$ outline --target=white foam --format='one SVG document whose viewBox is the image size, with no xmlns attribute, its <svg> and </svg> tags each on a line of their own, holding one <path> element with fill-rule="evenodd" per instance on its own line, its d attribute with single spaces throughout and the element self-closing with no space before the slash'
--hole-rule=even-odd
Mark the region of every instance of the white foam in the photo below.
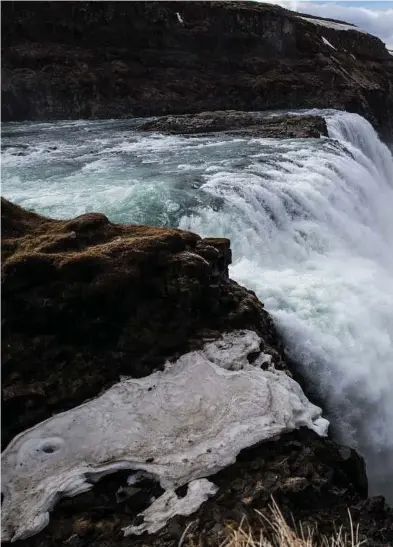
<svg viewBox="0 0 393 547">
<path fill-rule="evenodd" d="M 267 155 L 262 142 L 260 154 L 250 154 L 247 166 L 240 171 L 224 169 L 208 176 L 201 190 L 221 199 L 219 211 L 205 207 L 182 219 L 181 226 L 205 235 L 225 236 L 231 239 L 234 261 L 229 273 L 239 282 L 255 290 L 283 333 L 290 353 L 302 366 L 303 373 L 326 403 L 340 442 L 356 447 L 366 458 L 371 494 L 383 494 L 393 501 L 393 405 L 390 391 L 393 383 L 393 257 L 391 250 L 393 238 L 393 157 L 366 120 L 355 114 L 330 111 L 325 113 L 330 137 L 319 142 L 292 142 L 284 152 L 284 143 Z M 304 113 L 321 114 L 315 110 Z"/>
<path fill-rule="evenodd" d="M 189 495 L 179 500 L 173 492 L 168 492 L 143 514 L 148 520 L 141 526 L 127 531 L 158 530 L 175 511 L 186 515 L 215 490 L 206 482 L 191 482 L 214 474 L 235 461 L 236 456 L 242 449 L 302 426 L 308 427 L 325 436 L 329 423 L 321 417 L 321 410 L 309 402 L 298 384 L 283 372 L 272 370 L 265 371 L 248 363 L 247 355 L 258 350 L 260 339 L 253 331 L 239 331 L 225 335 L 219 342 L 207 344 L 203 350 L 186 354 L 160 372 L 141 379 L 124 380 L 85 404 L 51 418 L 18 435 L 5 450 L 2 457 L 2 489 L 4 496 L 2 508 L 2 539 L 14 541 L 35 534 L 48 524 L 49 512 L 60 497 L 76 495 L 92 488 L 92 478 L 121 469 L 141 470 L 157 477 L 162 487 L 169 491 L 190 482 Z M 163 510 L 166 500 L 170 504 Z"/>
</svg>

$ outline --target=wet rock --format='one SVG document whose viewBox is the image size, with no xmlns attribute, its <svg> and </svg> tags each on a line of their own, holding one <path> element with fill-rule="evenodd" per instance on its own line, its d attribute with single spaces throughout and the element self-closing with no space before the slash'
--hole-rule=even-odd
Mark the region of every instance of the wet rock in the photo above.
<svg viewBox="0 0 393 547">
<path fill-rule="evenodd" d="M 319 116 L 276 116 L 267 118 L 259 113 L 232 111 L 222 111 L 220 112 L 205 112 L 200 114 L 180 115 L 170 115 L 146 123 L 140 128 L 146 131 L 153 131 L 170 134 L 184 134 L 188 135 L 204 133 L 203 134 L 223 132 L 240 136 L 245 136 L 271 138 L 317 138 L 328 135 L 325 119 Z"/>
</svg>

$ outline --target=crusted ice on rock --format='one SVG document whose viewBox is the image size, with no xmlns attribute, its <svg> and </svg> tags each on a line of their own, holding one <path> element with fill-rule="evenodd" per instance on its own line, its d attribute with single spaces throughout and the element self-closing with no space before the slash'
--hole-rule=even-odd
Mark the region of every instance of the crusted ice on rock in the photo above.
<svg viewBox="0 0 393 547">
<path fill-rule="evenodd" d="M 183 498 L 179 498 L 174 490 L 168 490 L 156 500 L 143 512 L 140 515 L 144 517 L 144 521 L 141 525 L 133 526 L 129 526 L 123 529 L 125 537 L 132 534 L 139 535 L 145 532 L 154 533 L 161 529 L 167 523 L 169 519 L 176 515 L 188 516 L 197 510 L 201 504 L 218 491 L 218 487 L 206 479 L 201 479 L 190 482 L 188 486 L 188 490 L 186 494 Z"/>
<path fill-rule="evenodd" d="M 208 360 L 217 365 L 228 370 L 240 370 L 248 363 L 247 356 L 253 353 L 259 352 L 259 348 L 261 341 L 260 337 L 253 331 L 234 331 L 236 332 L 224 333 L 220 339 L 210 343 L 206 343 L 202 349 L 202 351 Z"/>
<path fill-rule="evenodd" d="M 60 497 L 76 495 L 91 488 L 93 479 L 121 469 L 142 470 L 156 477 L 164 489 L 173 490 L 179 486 L 212 475 L 235 461 L 236 455 L 244 448 L 302 426 L 311 428 L 321 435 L 326 434 L 328 422 L 321 417 L 321 410 L 309 402 L 299 385 L 283 372 L 262 369 L 248 364 L 247 355 L 258 351 L 261 339 L 252 331 L 237 331 L 223 336 L 221 340 L 205 345 L 201 351 L 187 353 L 161 371 L 144 378 L 121 381 L 99 396 L 73 409 L 48 419 L 15 437 L 2 455 L 2 489 L 4 496 L 2 511 L 2 539 L 6 541 L 24 538 L 39 532 L 49 522 L 49 512 Z M 177 510 L 185 510 L 181 499 L 175 503 Z M 154 518 L 155 504 L 148 514 L 149 519 Z"/>
</svg>

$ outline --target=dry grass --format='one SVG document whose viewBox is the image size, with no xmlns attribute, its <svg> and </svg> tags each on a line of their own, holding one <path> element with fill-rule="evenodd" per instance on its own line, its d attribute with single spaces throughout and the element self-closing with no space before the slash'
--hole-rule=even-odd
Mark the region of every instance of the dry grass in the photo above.
<svg viewBox="0 0 393 547">
<path fill-rule="evenodd" d="M 226 538 L 219 544 L 219 547 L 359 547 L 366 544 L 366 540 L 360 541 L 358 527 L 354 526 L 349 510 L 348 509 L 349 528 L 349 532 L 345 532 L 342 525 L 335 534 L 329 537 L 318 535 L 316 528 L 304 527 L 301 523 L 293 529 L 287 522 L 275 501 L 273 500 L 269 508 L 270 518 L 258 511 L 257 512 L 261 519 L 260 531 L 257 533 L 249 526 L 245 519 L 241 522 L 239 526 L 228 526 L 227 530 L 228 534 Z M 179 547 L 200 547 L 204 542 L 196 543 L 187 536 L 187 527 L 179 543 Z"/>
<path fill-rule="evenodd" d="M 252 529 L 243 521 L 238 528 L 230 530 L 229 537 L 222 543 L 220 547 L 359 547 L 365 543 L 359 540 L 358 527 L 355 528 L 349 511 L 348 510 L 349 522 L 349 534 L 345 532 L 342 527 L 333 535 L 329 537 L 324 536 L 317 540 L 315 538 L 316 534 L 316 530 L 309 527 L 305 528 L 300 524 L 295 531 L 288 524 L 275 501 L 273 499 L 270 509 L 270 518 L 263 514 L 257 511 L 261 518 L 262 526 L 259 535 L 255 535 Z"/>
</svg>

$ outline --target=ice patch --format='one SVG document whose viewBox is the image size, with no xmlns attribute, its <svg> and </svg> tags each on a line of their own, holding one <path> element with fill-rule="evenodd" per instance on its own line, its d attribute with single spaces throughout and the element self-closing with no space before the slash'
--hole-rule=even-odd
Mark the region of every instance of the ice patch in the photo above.
<svg viewBox="0 0 393 547">
<path fill-rule="evenodd" d="M 352 25 L 325 20 L 317 19 L 308 16 L 306 17 L 300 16 L 296 16 L 299 18 L 319 26 L 321 26 L 329 28 L 340 31 L 354 31 L 366 34 L 368 34 L 366 31 L 358 27 Z"/>
<path fill-rule="evenodd" d="M 322 40 L 324 44 L 335 50 L 337 50 L 337 48 L 332 45 L 326 38 L 322 36 Z"/>
<path fill-rule="evenodd" d="M 2 511 L 2 539 L 10 541 L 25 538 L 38 532 L 49 523 L 49 512 L 61 497 L 75 495 L 90 489 L 94 478 L 122 469 L 142 470 L 158 478 L 162 487 L 168 491 L 191 482 L 188 497 L 177 500 L 169 491 L 144 513 L 145 518 L 144 529 L 150 530 L 154 522 L 166 523 L 162 502 L 169 499 L 168 516 L 196 507 L 213 489 L 199 479 L 212 475 L 235 461 L 236 456 L 242 449 L 305 425 L 321 435 L 327 434 L 328 422 L 321 417 L 321 410 L 309 402 L 299 385 L 284 372 L 262 369 L 248 364 L 247 355 L 258 351 L 261 340 L 253 331 L 236 331 L 223 336 L 220 340 L 206 344 L 202 350 L 185 354 L 174 363 L 167 363 L 165 370 L 141 379 L 130 379 L 119 382 L 101 395 L 73 409 L 48 419 L 15 437 L 2 455 L 2 489 L 4 496 Z"/>
<path fill-rule="evenodd" d="M 135 526 L 129 526 L 123 529 L 125 537 L 132 534 L 139 535 L 147 532 L 151 534 L 156 532 L 166 525 L 170 518 L 176 515 L 188 516 L 194 512 L 211 496 L 217 493 L 218 487 L 206 479 L 201 479 L 189 482 L 187 494 L 184 498 L 179 498 L 174 490 L 167 490 L 165 493 L 152 503 L 150 507 L 139 515 L 144 517 L 144 521 L 141 525 Z"/>
</svg>

